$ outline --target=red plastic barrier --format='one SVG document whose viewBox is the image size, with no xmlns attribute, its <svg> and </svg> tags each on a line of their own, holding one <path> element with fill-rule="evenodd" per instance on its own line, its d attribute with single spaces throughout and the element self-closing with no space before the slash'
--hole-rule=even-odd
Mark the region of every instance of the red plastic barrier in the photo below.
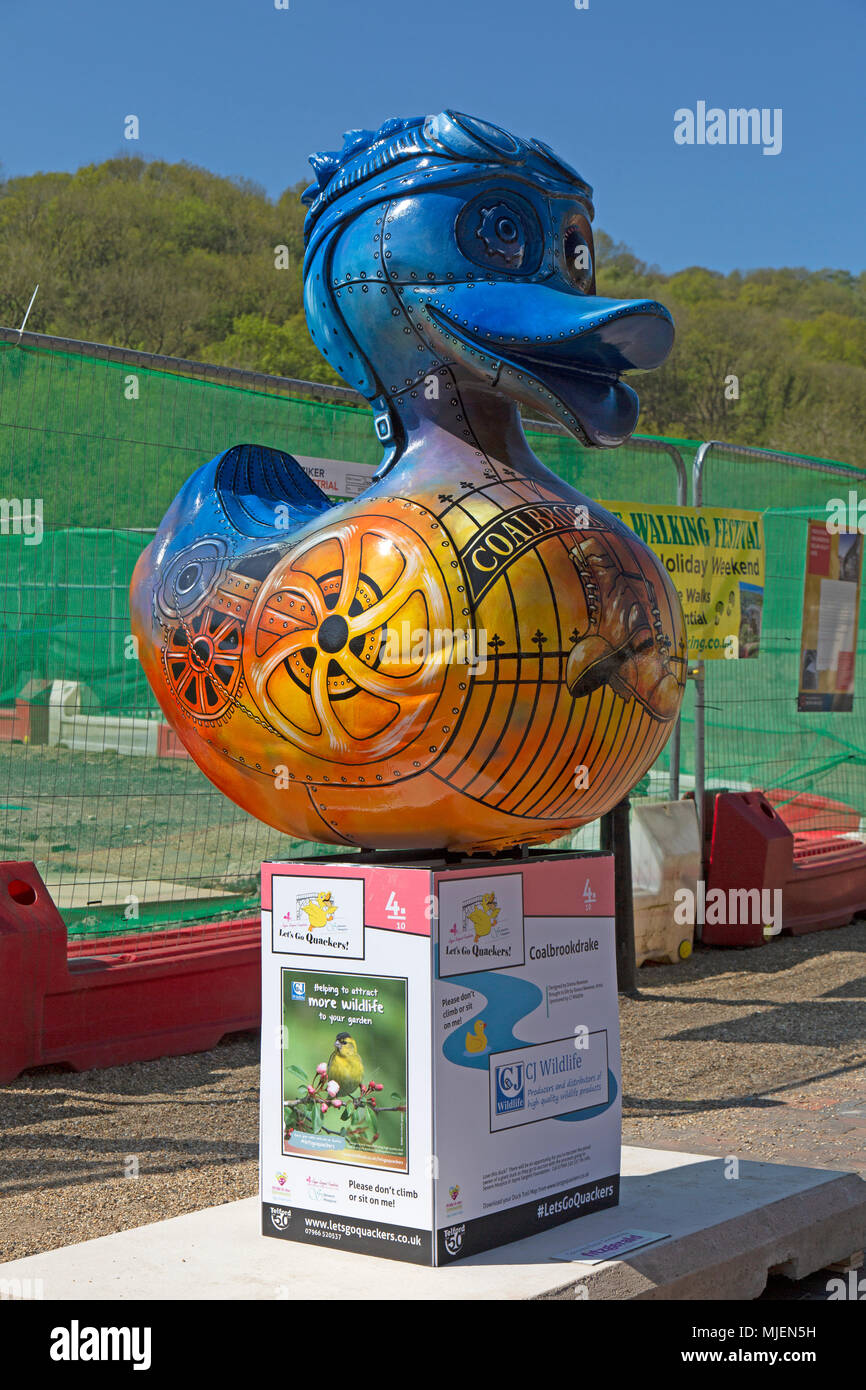
<svg viewBox="0 0 866 1390">
<path fill-rule="evenodd" d="M 808 792 L 793 792 L 783 789 L 770 789 L 763 794 L 793 833 L 819 831 L 825 834 L 840 834 L 857 832 L 860 819 L 858 811 L 846 804 Z"/>
<path fill-rule="evenodd" d="M 783 891 L 783 930 L 792 934 L 802 934 L 846 925 L 866 909 L 866 845 L 858 837 L 860 818 L 858 811 L 844 803 L 809 792 L 792 793 L 783 789 L 773 789 L 764 793 L 794 836 L 793 867 Z"/>
<path fill-rule="evenodd" d="M 761 792 L 722 792 L 716 796 L 706 893 L 721 888 L 730 904 L 732 891 L 756 889 L 774 891 L 781 888 L 784 911 L 786 885 L 792 875 L 794 836 Z M 704 923 L 701 940 L 707 944 L 730 945 L 758 945 L 764 942 L 763 922 L 727 922 L 723 924 Z"/>
<path fill-rule="evenodd" d="M 14 706 L 7 706 L 0 708 L 0 741 L 5 741 L 26 743 L 29 737 L 30 729 L 30 705 L 17 699 Z"/>
<path fill-rule="evenodd" d="M 226 1034 L 260 1026 L 260 923 L 256 920 L 68 943 L 66 928 L 32 862 L 0 863 L 0 1084 L 14 1079 L 24 1068 L 60 1062 L 78 1071 L 210 1049 Z"/>
<path fill-rule="evenodd" d="M 844 926 L 866 910 L 866 844 L 853 834 L 860 818 L 850 807 L 804 793 L 777 811 L 761 792 L 727 792 L 716 795 L 707 883 L 707 889 L 720 888 L 729 895 L 731 889 L 782 889 L 782 930 L 797 934 Z M 704 924 L 702 941 L 719 945 L 758 945 L 764 940 L 762 923 Z M 788 794 L 776 790 L 772 796 L 781 802 Z"/>
<path fill-rule="evenodd" d="M 176 733 L 170 726 L 160 724 L 157 733 L 157 756 L 161 758 L 183 757 L 188 758 L 189 754 Z"/>
<path fill-rule="evenodd" d="M 866 910 L 866 845 L 861 841 L 819 832 L 802 832 L 795 835 L 793 870 L 784 890 L 783 926 L 785 931 L 795 935 L 847 925 L 858 915 Z"/>
</svg>

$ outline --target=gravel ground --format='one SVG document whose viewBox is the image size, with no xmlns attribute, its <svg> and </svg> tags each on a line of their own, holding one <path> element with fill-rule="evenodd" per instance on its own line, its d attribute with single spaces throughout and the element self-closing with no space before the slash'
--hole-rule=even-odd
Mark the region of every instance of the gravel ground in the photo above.
<svg viewBox="0 0 866 1390">
<path fill-rule="evenodd" d="M 625 1143 L 866 1171 L 866 921 L 844 929 L 772 942 L 762 950 L 697 952 L 689 961 L 670 966 L 644 966 L 639 972 L 640 999 L 622 999 L 624 1134 Z M 0 1260 L 7 1260 L 251 1195 L 257 1188 L 258 1035 L 250 1033 L 233 1037 L 207 1053 L 79 1074 L 49 1068 L 23 1076 L 0 1092 Z"/>
</svg>

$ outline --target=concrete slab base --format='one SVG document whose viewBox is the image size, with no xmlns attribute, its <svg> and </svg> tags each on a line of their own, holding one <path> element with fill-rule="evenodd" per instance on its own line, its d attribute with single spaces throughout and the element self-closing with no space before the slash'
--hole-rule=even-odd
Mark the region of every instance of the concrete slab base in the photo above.
<svg viewBox="0 0 866 1390">
<path fill-rule="evenodd" d="M 427 1269 L 399 1262 L 261 1237 L 258 1198 L 247 1199 L 0 1265 L 0 1287 L 14 1298 L 15 1280 L 40 1280 L 45 1299 L 98 1300 L 331 1300 L 343 1297 L 353 1300 L 696 1299 L 753 1299 L 763 1291 L 770 1270 L 798 1279 L 847 1258 L 866 1243 L 866 1183 L 856 1175 L 839 1171 L 740 1161 L 735 1176 L 731 1160 L 657 1150 L 624 1147 L 620 1205 L 442 1269 Z M 561 1263 L 553 1256 L 636 1228 L 667 1234 L 669 1239 L 602 1264 Z"/>
</svg>

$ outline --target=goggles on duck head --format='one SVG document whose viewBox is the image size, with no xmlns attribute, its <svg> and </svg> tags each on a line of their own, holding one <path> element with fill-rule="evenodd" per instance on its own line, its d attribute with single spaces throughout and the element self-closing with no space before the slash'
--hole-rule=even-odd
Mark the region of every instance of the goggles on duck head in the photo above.
<svg viewBox="0 0 866 1390">
<path fill-rule="evenodd" d="M 375 203 L 454 183 L 480 184 L 510 174 L 547 193 L 579 200 L 586 209 L 587 223 L 594 217 L 591 186 L 540 139 L 525 141 L 489 122 L 448 110 L 434 116 L 390 119 L 375 132 L 360 130 L 346 132 L 342 151 L 322 152 L 309 157 L 318 181 L 306 189 L 301 199 L 309 206 L 304 229 L 307 263 L 324 237 L 342 222 Z"/>
</svg>

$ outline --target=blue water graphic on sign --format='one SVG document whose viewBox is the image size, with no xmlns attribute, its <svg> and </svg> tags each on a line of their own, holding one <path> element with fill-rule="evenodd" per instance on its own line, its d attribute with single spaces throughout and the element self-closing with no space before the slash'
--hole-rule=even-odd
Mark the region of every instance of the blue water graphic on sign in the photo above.
<svg viewBox="0 0 866 1390">
<path fill-rule="evenodd" d="M 449 979 L 448 984 L 458 988 L 471 989 L 481 995 L 484 1001 L 477 1012 L 460 1021 L 443 1043 L 443 1055 L 451 1064 L 488 1071 L 490 1055 L 527 1046 L 527 1039 L 516 1037 L 512 1029 L 544 1001 L 543 990 L 528 981 L 490 972 L 479 972 Z M 612 1072 L 608 1070 L 608 1099 L 600 1105 L 549 1118 L 565 1122 L 575 1122 L 592 1118 L 601 1114 L 613 1104 L 618 1094 L 617 1082 Z M 466 1047 L 466 1036 L 477 1037 L 475 1022 L 483 1023 L 483 1034 L 488 1045 L 481 1051 L 469 1052 Z"/>
</svg>

